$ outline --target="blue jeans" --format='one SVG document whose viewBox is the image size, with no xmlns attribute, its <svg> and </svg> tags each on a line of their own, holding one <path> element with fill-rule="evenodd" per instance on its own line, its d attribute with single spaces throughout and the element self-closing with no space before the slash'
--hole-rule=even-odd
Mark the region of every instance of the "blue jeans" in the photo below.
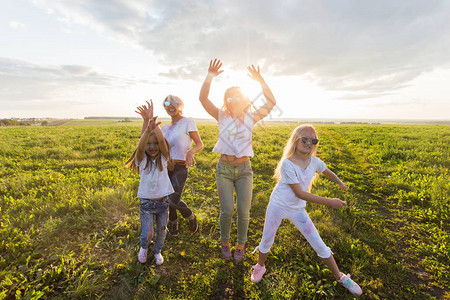
<svg viewBox="0 0 450 300">
<path fill-rule="evenodd" d="M 170 204 L 169 211 L 169 219 L 171 222 L 176 221 L 178 217 L 177 214 L 177 210 L 179 210 L 182 216 L 186 219 L 191 217 L 192 213 L 191 209 L 187 205 L 181 198 L 187 178 L 188 174 L 188 170 L 185 165 L 175 165 L 174 169 L 168 172 L 174 191 L 169 197 Z"/>
<path fill-rule="evenodd" d="M 238 213 L 237 224 L 237 244 L 246 244 L 249 222 L 252 197 L 253 174 L 250 161 L 239 164 L 229 164 L 219 161 L 216 168 L 216 181 L 220 204 L 220 222 L 221 242 L 229 242 L 230 236 L 232 217 L 234 210 L 234 191 L 236 191 L 237 213 Z"/>
<path fill-rule="evenodd" d="M 150 241 L 153 236 L 154 226 L 154 222 L 156 226 L 154 245 L 153 250 L 154 254 L 160 253 L 162 249 L 166 235 L 167 230 L 168 212 L 169 203 L 168 196 L 167 196 L 160 200 L 140 199 L 140 208 L 141 230 L 140 241 L 142 249 L 148 249 Z"/>
</svg>

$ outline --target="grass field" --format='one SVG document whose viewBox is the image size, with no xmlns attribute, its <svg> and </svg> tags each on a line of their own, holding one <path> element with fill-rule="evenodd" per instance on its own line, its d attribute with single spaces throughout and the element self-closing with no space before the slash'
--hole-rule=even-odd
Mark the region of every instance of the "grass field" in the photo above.
<svg viewBox="0 0 450 300">
<path fill-rule="evenodd" d="M 251 266 L 256 263 L 257 255 L 250 252 L 261 239 L 265 209 L 274 185 L 273 172 L 294 124 L 258 126 L 254 133 L 252 166 L 254 173 L 254 188 L 247 254 L 243 262 L 226 261 L 221 258 L 219 236 L 219 206 L 215 180 L 215 166 L 219 155 L 211 153 L 218 134 L 217 125 L 202 123 L 198 126 L 206 148 L 196 156 L 197 166 L 191 169 L 183 199 L 197 212 L 201 232 L 191 236 L 188 232 L 186 221 L 181 222 L 181 233 L 177 238 L 167 237 L 163 252 L 165 264 L 157 268 L 151 260 L 142 266 L 137 260 L 140 226 L 137 194 L 138 176 L 123 168 L 123 164 L 137 146 L 141 122 L 117 122 L 80 126 L 87 122 L 71 121 L 60 126 L 0 128 L 0 298 L 11 299 L 98 299 L 252 299 L 353 299 L 351 295 L 333 280 L 332 275 L 302 236 L 288 221 L 283 221 L 267 262 L 267 273 L 258 285 L 250 282 Z M 325 178 L 319 178 L 312 189 L 315 194 L 347 200 L 350 206 L 338 211 L 326 207 L 308 204 L 307 209 L 325 242 L 333 250 L 338 265 L 361 285 L 364 291 L 362 299 L 450 299 L 449 166 L 450 125 L 316 125 L 321 140 L 318 155 L 350 188 L 345 193 Z M 231 237 L 236 238 L 235 225 Z"/>
</svg>

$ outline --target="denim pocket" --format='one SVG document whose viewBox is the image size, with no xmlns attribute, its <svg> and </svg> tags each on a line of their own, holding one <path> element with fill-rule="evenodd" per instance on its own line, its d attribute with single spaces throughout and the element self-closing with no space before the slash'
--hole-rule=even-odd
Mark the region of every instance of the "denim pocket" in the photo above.
<svg viewBox="0 0 450 300">
<path fill-rule="evenodd" d="M 226 175 L 227 171 L 226 167 L 223 163 L 219 162 L 218 161 L 216 168 L 216 175 L 220 174 L 221 175 Z"/>
<path fill-rule="evenodd" d="M 169 205 L 170 201 L 169 196 L 165 196 L 161 201 L 161 203 L 163 203 L 167 208 Z"/>
<path fill-rule="evenodd" d="M 242 175 L 249 174 L 253 175 L 252 167 L 251 166 L 250 162 L 248 162 L 246 163 L 245 164 L 243 167 L 241 175 L 242 173 Z"/>
<path fill-rule="evenodd" d="M 143 211 L 149 212 L 153 211 L 155 207 L 153 201 L 152 201 L 148 199 L 141 199 L 140 202 L 140 210 Z"/>
</svg>

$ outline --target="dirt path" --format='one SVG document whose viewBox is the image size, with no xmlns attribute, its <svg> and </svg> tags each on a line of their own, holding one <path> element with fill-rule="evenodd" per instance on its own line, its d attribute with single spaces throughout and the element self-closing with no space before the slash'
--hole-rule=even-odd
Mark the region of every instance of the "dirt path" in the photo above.
<svg viewBox="0 0 450 300">
<path fill-rule="evenodd" d="M 373 171 L 373 167 L 365 155 L 361 155 L 365 149 L 359 149 L 352 144 L 350 145 L 343 135 L 336 132 L 330 132 L 322 129 L 320 134 L 325 135 L 332 141 L 331 144 L 336 146 L 341 154 L 354 161 L 365 180 L 357 183 L 359 185 L 366 185 L 365 189 L 369 194 L 365 193 L 353 192 L 355 199 L 358 199 L 358 205 L 364 209 L 365 206 L 376 211 L 384 227 L 383 230 L 388 231 L 387 235 L 392 236 L 399 236 L 403 238 L 397 239 L 396 243 L 389 245 L 392 247 L 390 251 L 396 254 L 394 264 L 400 262 L 409 270 L 409 278 L 412 283 L 421 287 L 421 289 L 432 297 L 440 299 L 444 297 L 444 290 L 435 285 L 439 285 L 420 263 L 424 257 L 419 255 L 412 247 L 409 241 L 413 238 L 408 230 L 412 230 L 408 227 L 409 221 L 403 216 L 398 214 L 397 210 L 390 206 L 388 202 L 377 194 L 372 193 L 376 185 L 373 181 L 374 176 L 378 176 Z M 368 199 L 375 200 L 380 204 L 376 206 L 360 202 L 365 201 Z M 338 160 L 337 163 L 341 169 L 347 168 L 350 164 L 339 164 Z M 395 258 L 387 252 L 386 257 Z M 383 277 L 381 273 L 379 278 Z M 353 165 L 352 169 L 356 168 Z M 352 170 L 347 171 L 352 172 Z"/>
<path fill-rule="evenodd" d="M 69 119 L 65 119 L 63 120 L 53 120 L 48 122 L 47 126 L 59 126 L 63 125 L 71 120 Z"/>
</svg>

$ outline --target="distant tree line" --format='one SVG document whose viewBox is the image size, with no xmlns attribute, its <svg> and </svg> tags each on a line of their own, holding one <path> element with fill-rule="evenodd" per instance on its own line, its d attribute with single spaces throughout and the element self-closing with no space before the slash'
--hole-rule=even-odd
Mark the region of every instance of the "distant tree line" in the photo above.
<svg viewBox="0 0 450 300">
<path fill-rule="evenodd" d="M 16 120 L 8 119 L 1 119 L 0 122 L 0 126 L 30 126 L 30 123 L 20 121 Z"/>
</svg>

